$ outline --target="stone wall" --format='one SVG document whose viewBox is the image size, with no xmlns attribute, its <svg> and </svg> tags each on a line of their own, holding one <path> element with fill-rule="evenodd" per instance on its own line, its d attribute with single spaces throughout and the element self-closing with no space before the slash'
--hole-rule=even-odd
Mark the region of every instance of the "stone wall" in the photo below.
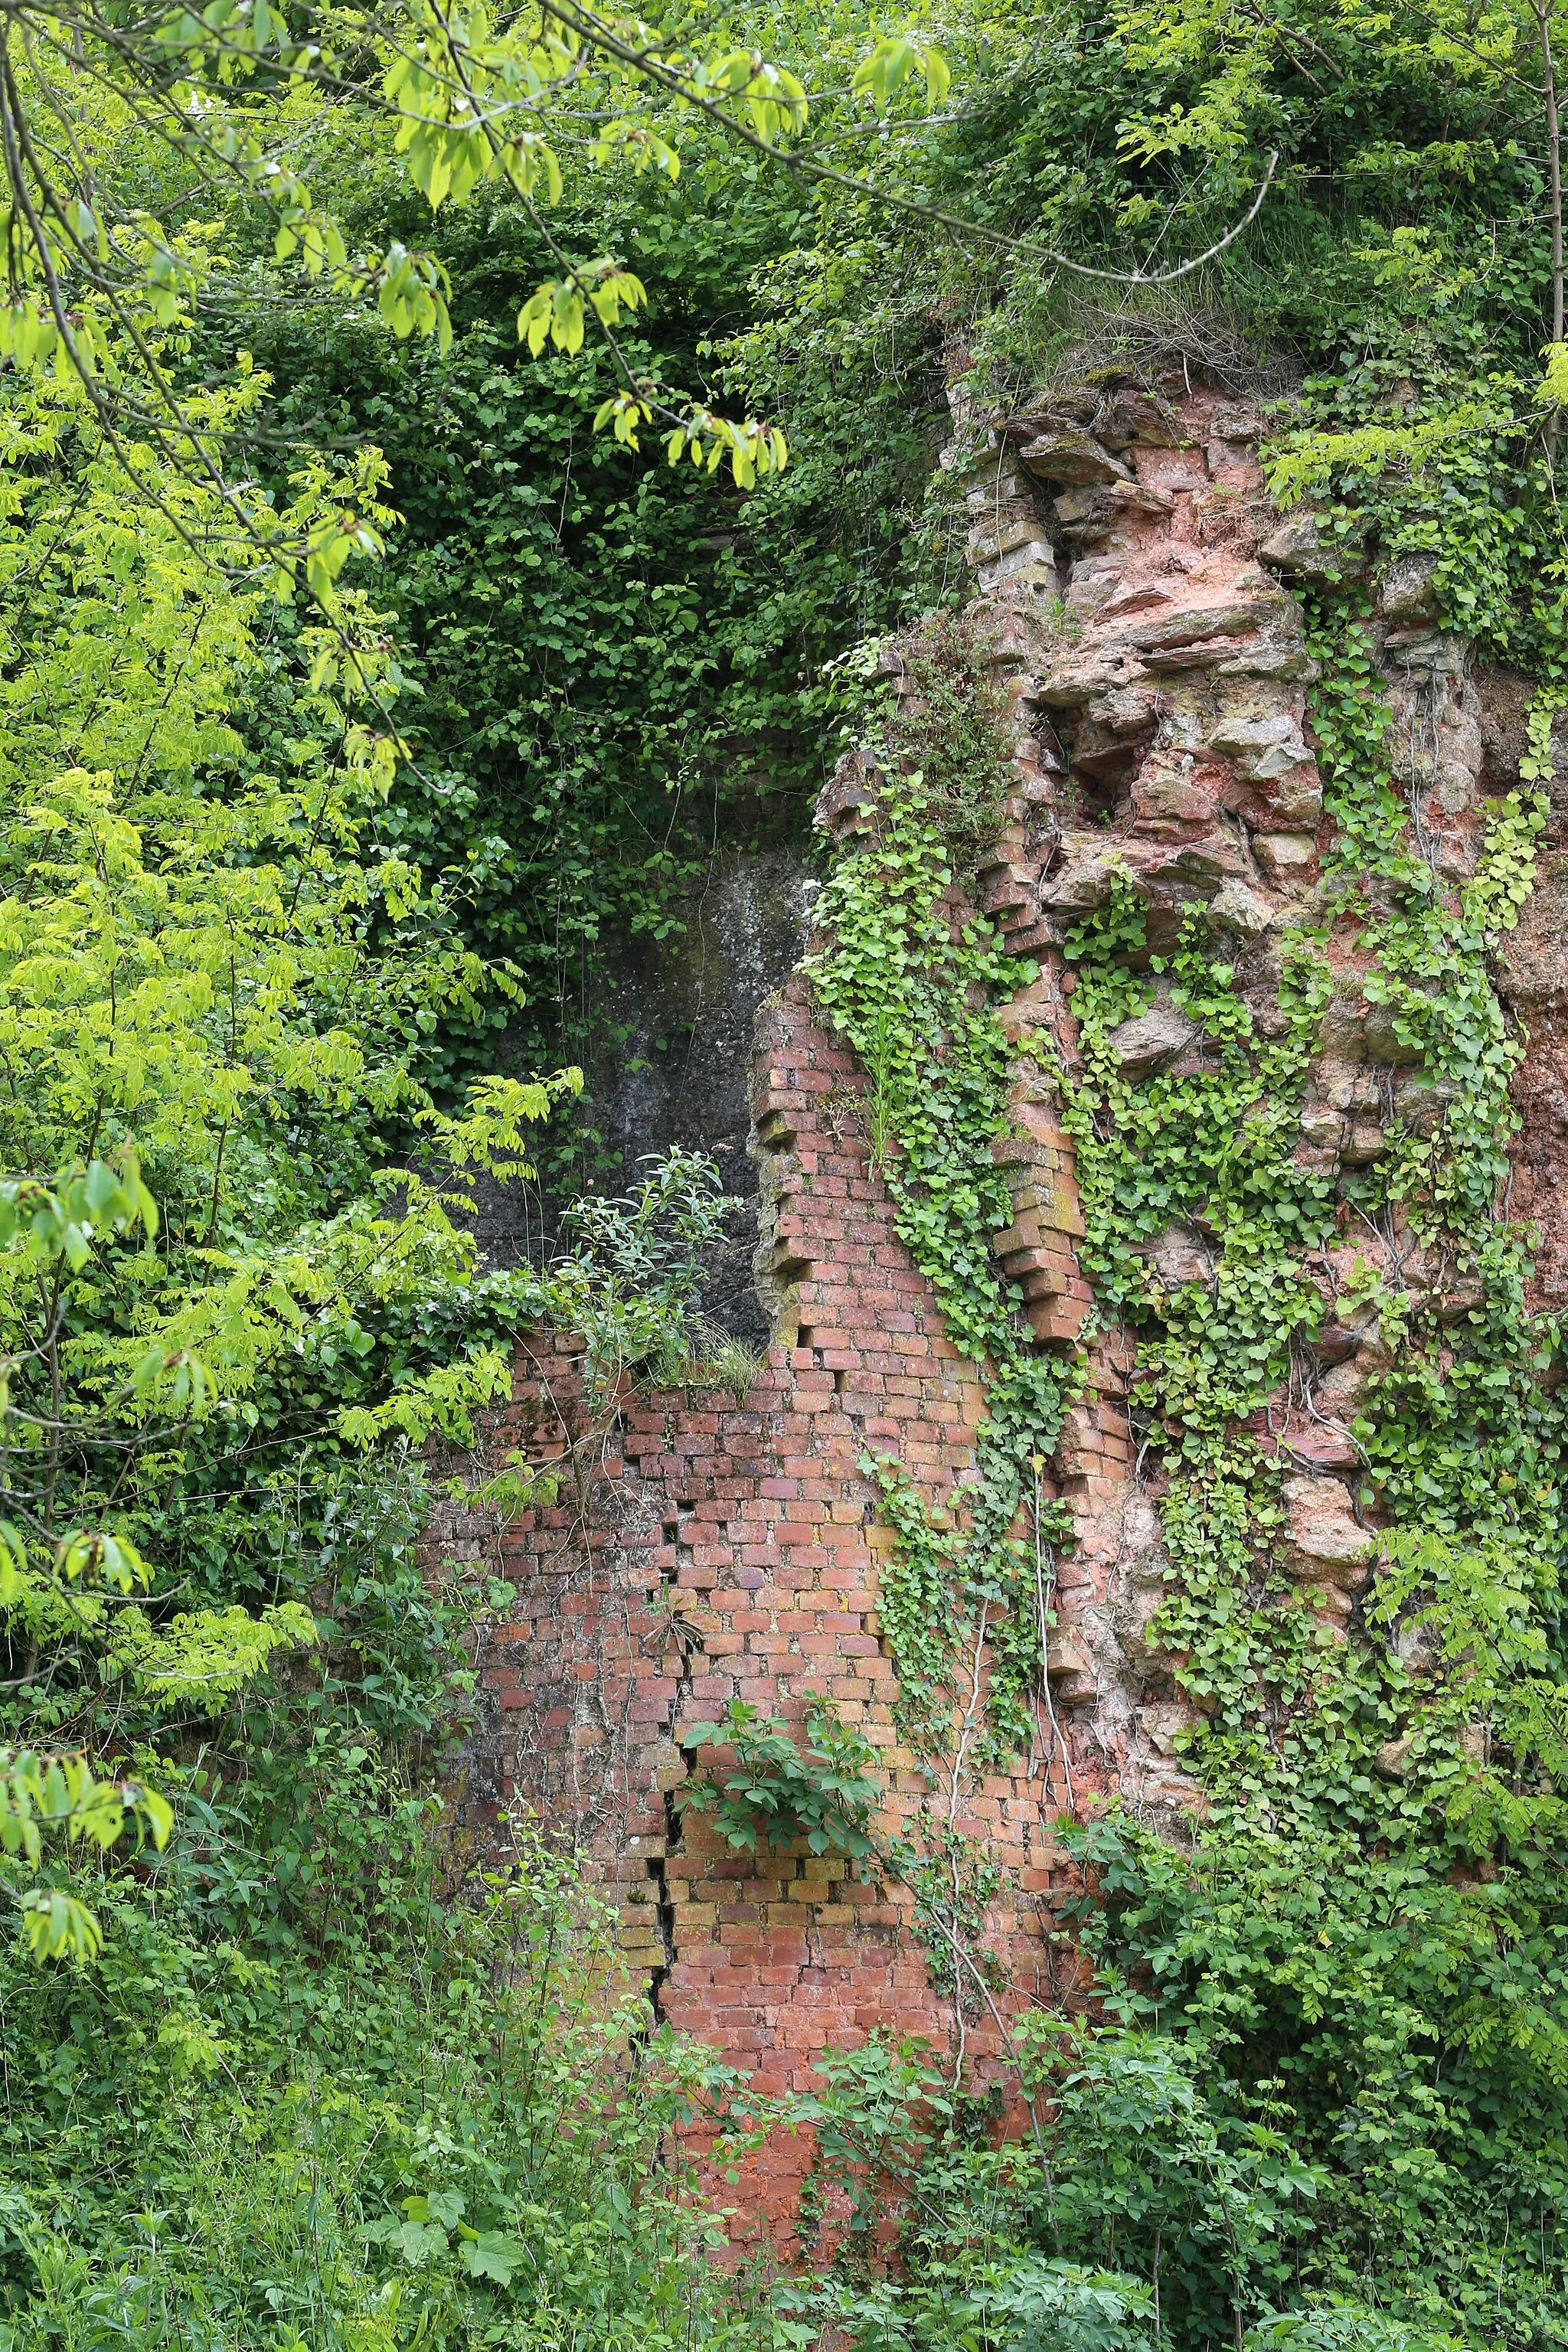
<svg viewBox="0 0 1568 2352">
<path fill-rule="evenodd" d="M 768 1325 L 751 1276 L 757 1173 L 748 1152 L 748 1087 L 754 1013 L 761 998 L 782 983 L 801 956 L 816 881 L 800 847 L 778 845 L 723 849 L 664 898 L 662 929 L 607 938 L 587 980 L 584 1012 L 593 1044 L 584 1070 L 600 1162 L 594 1180 L 610 1192 L 630 1189 L 645 1172 L 640 1160 L 679 1147 L 709 1154 L 738 1204 L 724 1246 L 711 1254 L 706 1271 L 700 1307 L 708 1321 L 752 1344 L 766 1340 Z M 557 1240 L 562 1201 L 530 1182 L 479 1181 L 477 1237 L 492 1265 L 540 1260 Z M 513 1037 L 500 1049 L 524 1070 L 521 1043 Z"/>
</svg>

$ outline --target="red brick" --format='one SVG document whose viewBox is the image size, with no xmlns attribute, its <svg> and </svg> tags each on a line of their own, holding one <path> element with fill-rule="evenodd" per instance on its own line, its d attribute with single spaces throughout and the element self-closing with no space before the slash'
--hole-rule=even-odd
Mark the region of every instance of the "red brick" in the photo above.
<svg viewBox="0 0 1568 2352">
<path fill-rule="evenodd" d="M 773 1121 L 781 1239 L 798 1267 L 799 1344 L 773 1343 L 743 1408 L 717 1396 L 626 1398 L 624 1429 L 590 1473 L 586 1529 L 575 1496 L 516 1522 L 499 1548 L 520 1600 L 480 1665 L 486 1705 L 495 1709 L 485 1805 L 516 1801 L 579 1837 L 626 1913 L 628 1960 L 645 1966 L 659 1948 L 648 1863 L 664 1853 L 666 1790 L 681 1772 L 675 1731 L 721 1712 L 733 1693 L 798 1725 L 811 1693 L 833 1693 L 847 1721 L 863 1725 L 886 1760 L 889 1827 L 910 1822 L 929 1791 L 923 1771 L 897 1738 L 892 1669 L 877 1639 L 880 1566 L 892 1541 L 857 1465 L 864 1447 L 896 1454 L 936 1504 L 972 1465 L 984 1389 L 942 1331 L 940 1312 L 894 1230 L 889 1199 L 858 1138 L 832 1136 L 828 1089 L 860 1085 L 848 1051 L 814 1028 L 804 993 L 793 984 L 769 1007 L 758 1104 Z M 676 1963 L 662 1990 L 663 2013 L 776 2087 L 810 2084 L 825 2045 L 851 2046 L 880 2024 L 944 2042 L 948 2024 L 910 1927 L 910 1897 L 810 1859 L 735 1856 L 696 1818 L 661 1865 L 676 1920 Z M 1016 1266 L 1028 1286 L 1059 1286 L 1035 1328 L 1050 1346 L 1069 1345 L 1091 1300 L 1063 1235 L 1079 1229 L 1070 1150 L 1053 1121 L 1023 1107 L 1011 1160 L 1016 1223 L 999 1240 L 1039 1261 Z M 1050 1888 L 1073 1883 L 1047 1832 L 1061 1790 L 1037 1758 L 1036 1774 L 993 1775 L 972 1813 L 1022 1889 L 994 1915 L 997 1949 L 1016 1951 L 1029 1988 L 1043 1968 Z M 556 1459 L 582 1423 L 583 1349 L 554 1334 L 521 1348 L 507 1440 Z M 1072 1504 L 1121 1496 L 1131 1446 L 1123 1413 L 1089 1406 L 1074 1425 Z M 792 2216 L 808 2151 L 774 2143 L 748 2162 L 739 2193 L 758 2244 Z M 1110 1562 L 1091 1543 L 1060 1562 L 1063 1612 L 1103 1598 Z M 1098 1351 L 1092 1378 L 1102 1393 L 1125 1393 L 1127 1367 Z M 488 1534 L 453 1548 L 466 1558 L 493 1557 Z M 678 1605 L 684 1637 L 671 1633 L 666 1595 Z M 466 1816 L 481 1828 L 491 1817 L 475 1798 Z"/>
</svg>

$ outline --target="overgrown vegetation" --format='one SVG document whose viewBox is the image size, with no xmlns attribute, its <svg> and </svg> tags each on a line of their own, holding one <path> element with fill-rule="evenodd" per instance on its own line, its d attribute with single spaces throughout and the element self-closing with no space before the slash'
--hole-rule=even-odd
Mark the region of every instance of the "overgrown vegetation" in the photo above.
<svg viewBox="0 0 1568 2352">
<path fill-rule="evenodd" d="M 701 2053 L 646 2038 L 646 2000 L 619 1977 L 611 1918 L 594 1909 L 540 1846 L 477 1901 L 449 1886 L 435 1805 L 344 1730 L 342 1687 L 294 1756 L 262 1748 L 249 1781 L 225 1787 L 197 1771 L 179 1803 L 183 1828 L 150 1889 L 125 1885 L 105 1906 L 106 1951 L 92 1970 L 44 1970 L 9 1955 L 1 1989 L 8 2062 L 3 2255 L 14 2346 L 534 2344 L 753 2340 L 745 2306 L 708 2266 L 718 2226 L 691 2195 L 671 2134 L 723 2081 Z"/>
<path fill-rule="evenodd" d="M 1279 950 L 1279 997 L 1260 1031 L 1198 916 L 1169 959 L 1148 956 L 1142 902 L 1125 888 L 1068 938 L 1084 1071 L 1060 1074 L 1089 1229 L 1081 1255 L 1103 1303 L 1138 1330 L 1137 1423 L 1161 1482 L 1170 1580 L 1156 1632 L 1194 1706 L 1187 1756 L 1207 1809 L 1186 1853 L 1115 1817 L 1074 1834 L 1088 1880 L 1078 1922 L 1100 1963 L 1106 2011 L 1093 2032 L 1029 2013 L 1014 2029 L 1014 2069 L 1036 2128 L 998 2149 L 985 2116 L 921 2052 L 873 2047 L 833 2069 L 820 2147 L 852 2215 L 847 2250 L 809 2306 L 870 2341 L 1259 2341 L 1555 2340 L 1563 2325 L 1560 1794 L 1564 1767 L 1557 1328 L 1525 1308 L 1529 1237 L 1500 1218 L 1516 1057 L 1488 960 L 1530 889 L 1545 801 L 1500 800 L 1477 877 L 1457 892 L 1438 884 L 1390 770 L 1363 609 L 1345 588 L 1313 614 L 1311 709 L 1336 838 L 1325 887 Z M 1352 168 L 1373 220 L 1320 211 L 1290 173 L 1205 319 L 1147 298 L 1097 323 L 1078 306 L 996 285 L 976 336 L 973 377 L 994 392 L 1025 391 L 1089 328 L 1098 358 L 1138 370 L 1181 348 L 1236 366 L 1237 336 L 1277 333 L 1289 306 L 1306 384 L 1279 413 L 1276 494 L 1314 497 L 1352 554 L 1430 553 L 1441 618 L 1536 680 L 1525 782 L 1550 778 L 1565 572 L 1552 474 L 1556 352 L 1541 371 L 1551 283 L 1522 187 L 1510 212 L 1500 181 L 1535 149 L 1471 149 L 1439 198 L 1416 141 L 1490 109 L 1531 26 L 1419 26 L 1145 11 L 1108 61 L 1074 53 L 1075 98 L 1103 71 L 1119 91 L 1122 153 L 1240 156 L 1242 121 L 1314 171 Z M 1347 1645 L 1310 1611 L 1283 1567 L 1280 1475 L 1247 1427 L 1324 1313 L 1305 1262 L 1334 1232 L 1333 1188 L 1296 1157 L 1303 1080 L 1331 991 L 1325 948 L 1336 922 L 1373 962 L 1368 990 L 1438 1106 L 1347 1184 L 1352 1213 L 1384 1232 L 1393 1211 L 1445 1266 L 1442 1301 L 1366 1280 L 1393 1360 L 1353 1421 L 1369 1506 L 1392 1520 L 1364 1622 Z M 852 845 L 835 887 L 851 908 L 848 998 L 826 1000 L 857 1040 L 897 1196 L 930 1125 L 982 1205 L 1005 1066 L 977 1107 L 955 1022 L 911 1022 L 924 1084 L 900 1102 L 883 1081 L 875 1020 L 889 987 L 919 1000 L 954 957 L 940 850 L 915 890 L 900 863 L 909 776 L 892 786 L 883 841 Z M 1159 981 L 1205 1040 L 1202 1072 L 1130 1083 L 1106 1040 Z M 916 1633 L 891 1626 L 894 1648 L 949 1640 L 958 1538 L 934 1561 L 923 1528 L 894 1514 Z M 1204 1232 L 1215 1278 L 1163 1281 L 1146 1248 L 1174 1219 Z M 904 2266 L 879 2276 L 869 2233 L 897 2215 Z M 1129 58 L 1164 77 L 1142 119 L 1124 77 Z M 966 1018 L 1017 982 L 973 968 Z M 963 1741 L 939 1713 L 934 1742 L 949 1768 Z M 1374 78 L 1396 55 L 1405 89 Z"/>
<path fill-rule="evenodd" d="M 17 1928 L 0 1968 L 5 2170 L 0 2321 L 14 2347 L 808 2343 L 825 2323 L 868 2347 L 1410 2347 L 1568 2336 L 1559 1335 L 1524 1307 L 1528 1240 L 1498 1215 L 1516 1051 L 1487 959 L 1529 890 L 1542 809 L 1526 794 L 1496 808 L 1480 873 L 1460 893 L 1436 888 L 1384 749 L 1385 721 L 1348 587 L 1324 595 L 1313 713 L 1337 859 L 1261 1034 L 1194 921 L 1161 973 L 1211 1048 L 1200 1076 L 1128 1083 L 1104 1043 L 1151 971 L 1136 901 L 1121 892 L 1070 940 L 1085 1068 L 1066 1089 L 1089 1233 L 1084 1262 L 1141 1338 L 1134 1402 L 1162 1465 L 1171 1576 L 1162 1630 L 1203 1713 L 1189 1761 L 1208 1811 L 1187 1848 L 1111 1816 L 1078 1832 L 1086 1888 L 1077 1927 L 1101 1971 L 1088 2014 L 1030 2011 L 1013 2026 L 1016 2107 L 917 2049 L 830 2053 L 822 2091 L 784 2118 L 814 2126 L 825 2185 L 803 2282 L 781 2298 L 715 2284 L 712 2222 L 692 2201 L 678 2126 L 738 2086 L 648 2031 L 607 1926 L 521 1830 L 516 1868 L 477 1885 L 436 1812 L 446 1744 L 462 1732 L 473 1640 L 510 1602 L 484 1572 L 427 1580 L 416 1558 L 441 1443 L 466 1448 L 522 1324 L 584 1330 L 605 1398 L 637 1378 L 744 1388 L 749 1366 L 696 1318 L 700 1257 L 718 1230 L 710 1170 L 679 1157 L 617 1198 L 577 1074 L 598 1053 L 605 950 L 626 932 L 667 931 L 717 846 L 799 835 L 843 713 L 885 764 L 883 830 L 824 890 L 816 976 L 870 1079 L 870 1122 L 900 1232 L 988 1385 L 979 1472 L 963 1524 L 941 1525 L 900 1465 L 870 1464 L 900 1546 L 884 1586 L 906 1729 L 948 1791 L 1030 1738 L 1063 1524 L 1040 1503 L 1068 1377 L 1028 1344 L 988 1248 L 1009 1213 L 992 1145 L 1016 1074 L 994 1006 L 1027 977 L 979 918 L 953 919 L 1000 799 L 994 713 L 959 626 L 939 619 L 919 641 L 918 716 L 897 736 L 841 656 L 962 592 L 944 394 L 1005 404 L 1059 370 L 1173 361 L 1290 397 L 1276 415 L 1274 478 L 1348 546 L 1434 556 L 1443 617 L 1534 681 L 1527 784 L 1548 782 L 1566 667 L 1556 415 L 1565 390 L 1552 9 L 1220 8 L 1180 0 L 985 16 L 960 8 L 902 46 L 827 10 L 644 29 L 640 69 L 610 21 L 268 11 L 8 17 L 0 60 L 13 297 L 0 321 L 0 1873 Z M 1356 931 L 1445 1115 L 1353 1181 L 1374 1223 L 1395 1206 L 1447 1254 L 1472 1301 L 1458 1320 L 1370 1286 L 1363 1301 L 1399 1348 L 1354 1431 L 1392 1529 L 1358 1639 L 1331 1641 L 1280 1573 L 1279 1477 L 1244 1428 L 1321 1302 L 1302 1272 L 1333 1214 L 1323 1180 L 1294 1158 L 1301 1084 L 1324 1001 L 1326 926 Z M 771 1719 L 693 1727 L 736 1764 L 691 1790 L 746 1841 L 821 1850 L 900 1872 L 913 1887 L 941 1981 L 984 2001 L 989 1857 L 881 1847 L 870 1756 L 824 1713 L 803 1743 Z M 470 1232 L 471 1185 L 545 1151 L 557 1192 L 595 1185 L 548 1265 L 482 1270 Z M 1163 1287 L 1141 1248 L 1173 1214 L 1201 1214 L 1217 1279 Z M 480 1459 L 480 1497 L 500 1515 L 543 1497 L 526 1465 Z M 1157 273 L 1212 247 L 1268 194 L 1244 236 L 1161 288 Z M 773 55 L 813 61 L 810 124 Z M 467 72 L 497 101 L 482 124 L 453 95 Z M 595 143 L 657 169 L 606 179 Z"/>
<path fill-rule="evenodd" d="M 1486 959 L 1528 895 L 1543 810 L 1512 794 L 1496 803 L 1477 874 L 1451 893 L 1436 888 L 1389 776 L 1360 605 L 1347 593 L 1316 615 L 1314 714 L 1337 840 L 1307 916 L 1278 943 L 1279 1000 L 1260 1027 L 1194 912 L 1171 957 L 1148 955 L 1143 902 L 1126 880 L 1067 935 L 1082 1069 L 1057 1074 L 1077 1160 L 1097 1298 L 1140 1335 L 1131 1406 L 1161 1478 L 1167 1592 L 1152 1631 L 1194 1706 L 1186 1755 L 1205 1798 L 1185 1848 L 1117 1813 L 1063 1829 L 1087 1875 L 1075 1922 L 1100 1969 L 1101 2022 L 1028 2008 L 1007 2026 L 1008 2077 L 1032 2127 L 997 2142 L 993 2101 L 917 2048 L 878 2042 L 833 2063 L 816 2119 L 821 2179 L 847 2201 L 849 2235 L 800 2307 L 868 2342 L 1008 2341 L 1026 2324 L 1054 2343 L 1271 2341 L 1285 2312 L 1309 2341 L 1552 2340 L 1563 2296 L 1562 1780 L 1568 1769 L 1558 1604 L 1561 1412 L 1552 1390 L 1557 1328 L 1525 1307 L 1528 1237 L 1498 1218 L 1517 1056 Z M 955 911 L 936 800 L 886 754 L 879 830 L 848 845 L 828 894 L 823 1004 L 858 1043 L 901 1229 L 942 1297 L 972 1264 L 1006 1310 L 988 1260 L 952 1245 L 951 1197 L 968 1204 L 978 1249 L 1012 1214 L 991 1158 L 1011 1058 L 988 1004 L 1031 972 L 984 961 L 984 930 Z M 1332 984 L 1326 950 L 1336 923 L 1374 959 L 1365 986 L 1444 1107 L 1347 1181 L 1353 1215 L 1442 1255 L 1445 1294 L 1395 1289 L 1368 1268 L 1360 1292 L 1394 1344 L 1352 1424 L 1365 1465 L 1363 1501 L 1391 1522 L 1364 1615 L 1347 1642 L 1289 1575 L 1280 1469 L 1249 1426 L 1326 1312 L 1309 1262 L 1336 1233 L 1332 1181 L 1297 1160 L 1303 1086 Z M 975 1562 L 995 1601 L 992 1724 L 1005 1740 L 1013 1690 L 1037 1687 L 1047 1588 L 1010 1619 L 986 1550 L 994 1451 L 1005 1451 L 1016 1517 L 1040 1438 L 1001 1424 L 950 1500 L 960 1531 L 939 1539 L 887 1470 L 898 1552 L 884 1574 L 888 1633 L 913 1733 L 941 1789 L 981 1753 L 958 1648 L 979 1641 Z M 985 1855 L 950 1835 L 941 1854 L 881 1853 L 921 1895 L 934 1861 L 953 1892 L 919 1908 L 941 1981 L 984 2002 Z M 1164 981 L 1206 1045 L 1192 1073 L 1129 1079 L 1110 1039 Z M 1146 1247 L 1176 1221 L 1209 1237 L 1213 1278 L 1162 1276 Z M 1006 1337 L 973 1344 L 961 1297 L 947 1324 L 1006 1399 Z M 878 1045 L 885 1027 L 919 1063 L 919 1083 L 889 1087 Z M 971 1032 L 990 1042 L 991 1091 L 969 1084 Z M 869 2256 L 891 2215 L 903 2263 L 888 2273 Z M 1016 1624 L 1035 1642 L 1016 1685 Z M 1037 1544 L 1057 1537 L 1035 1493 Z"/>
</svg>

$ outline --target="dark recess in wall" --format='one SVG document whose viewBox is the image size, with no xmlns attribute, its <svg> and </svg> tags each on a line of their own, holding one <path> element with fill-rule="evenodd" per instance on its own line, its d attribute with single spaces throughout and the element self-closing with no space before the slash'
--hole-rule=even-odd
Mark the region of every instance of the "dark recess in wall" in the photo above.
<svg viewBox="0 0 1568 2352">
<path fill-rule="evenodd" d="M 617 1167 L 607 1184 L 621 1191 L 636 1183 L 643 1160 L 679 1146 L 712 1155 L 729 1192 L 743 1203 L 731 1216 L 729 1239 L 710 1265 L 701 1301 L 707 1319 L 739 1338 L 760 1343 L 768 1338 L 768 1321 L 753 1287 L 757 1173 L 745 1150 L 749 1129 L 748 1075 L 755 1008 L 785 980 L 802 953 L 813 880 L 799 851 L 782 847 L 721 854 L 692 887 L 675 928 L 660 939 L 646 934 L 608 943 L 605 982 L 592 1006 L 591 1030 L 599 1045 L 584 1072 L 593 1122 Z M 531 1187 L 495 1187 L 481 1193 L 478 1230 L 489 1261 L 509 1265 L 548 1250 L 555 1234 L 560 1206 Z"/>
</svg>

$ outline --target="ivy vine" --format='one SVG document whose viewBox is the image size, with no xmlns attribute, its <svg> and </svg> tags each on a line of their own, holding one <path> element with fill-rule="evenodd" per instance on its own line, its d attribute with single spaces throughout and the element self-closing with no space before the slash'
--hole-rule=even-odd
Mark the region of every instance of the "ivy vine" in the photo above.
<svg viewBox="0 0 1568 2352">
<path fill-rule="evenodd" d="M 826 942 L 807 964 L 823 1017 L 851 1045 L 868 1076 L 868 1120 L 874 1153 L 892 1200 L 895 1228 L 931 1287 L 951 1339 L 983 1374 L 986 1411 L 976 1438 L 976 1465 L 937 1517 L 893 1455 L 865 1456 L 899 1543 L 883 1576 L 879 1611 L 899 1683 L 901 1726 L 921 1751 L 933 1758 L 948 1740 L 955 1705 L 964 1711 L 968 1762 L 996 1760 L 1028 1746 L 1034 1730 L 1030 1700 L 1044 1670 L 1044 1645 L 1054 1619 L 1042 1581 L 1041 1549 L 1066 1532 L 1065 1514 L 1038 1501 L 1037 1466 L 1056 1444 L 1070 1383 L 1061 1365 L 1041 1354 L 1022 1318 L 1023 1293 L 1000 1272 L 990 1242 L 1014 1217 L 1009 1184 L 990 1147 L 1007 1127 L 1016 1055 L 994 1009 L 1038 976 L 1035 964 L 1005 954 L 993 925 L 963 906 L 956 866 L 994 793 L 986 771 L 999 769 L 998 720 L 976 673 L 944 640 L 945 660 L 921 679 L 921 727 L 933 751 L 930 772 L 901 761 L 880 727 L 862 727 L 863 751 L 880 761 L 883 781 L 875 836 L 847 845 L 823 891 L 816 917 Z"/>
<path fill-rule="evenodd" d="M 1080 1055 L 1055 1072 L 1086 1220 L 1079 1256 L 1104 1314 L 1138 1337 L 1130 1404 L 1160 1498 L 1167 1585 L 1150 1633 L 1194 1706 L 1186 1759 L 1203 1784 L 1212 1832 L 1351 1856 L 1399 1850 L 1416 1872 L 1506 1854 L 1544 1871 L 1562 1843 L 1557 1775 L 1568 1776 L 1568 1674 L 1557 1640 L 1563 1412 L 1540 1378 L 1560 1346 L 1555 1325 L 1527 1314 L 1528 1237 L 1497 1215 L 1510 1129 L 1509 1086 L 1521 1049 L 1493 989 L 1489 960 L 1530 892 L 1544 808 L 1528 789 L 1494 805 L 1473 878 L 1444 879 L 1394 775 L 1366 594 L 1358 583 L 1328 593 L 1308 614 L 1319 678 L 1309 706 L 1334 835 L 1319 886 L 1270 942 L 1273 1004 L 1257 1011 L 1198 908 L 1166 954 L 1150 951 L 1144 906 L 1127 875 L 1065 938 Z M 874 828 L 841 847 L 819 906 L 824 943 L 809 965 L 820 1009 L 868 1074 L 868 1127 L 900 1237 L 929 1282 L 951 1338 L 982 1374 L 986 1407 L 973 1472 L 934 1507 L 891 1455 L 867 1456 L 895 1541 L 879 1597 L 903 1730 L 950 1801 L 880 1857 L 912 1886 L 939 1982 L 989 1986 L 979 1948 L 995 1876 L 955 1827 L 959 1776 L 1028 1745 L 1053 1619 L 1047 1559 L 1070 1533 L 1065 1511 L 1037 1497 L 1079 1371 L 1037 1349 L 990 1244 L 1013 1214 L 1006 1176 L 994 1157 L 1019 1068 L 996 1007 L 1038 976 L 969 905 L 963 885 L 985 773 L 956 807 L 943 752 L 957 665 L 919 681 L 918 720 L 861 726 L 861 748 L 882 775 Z M 1384 1350 L 1348 1417 L 1363 1473 L 1351 1485 L 1376 1557 L 1348 1640 L 1289 1573 L 1287 1471 L 1259 1433 L 1331 1318 L 1325 1272 L 1357 1232 L 1368 1246 L 1334 1312 L 1374 1323 Z M 1310 1080 L 1348 949 L 1354 979 L 1404 1066 L 1376 1156 L 1343 1171 L 1300 1150 Z M 1163 996 L 1194 1027 L 1194 1046 L 1173 1069 L 1135 1078 L 1119 1056 L 1115 1031 Z M 1423 1283 L 1397 1286 L 1395 1240 L 1422 1255 Z M 1550 696 L 1534 713 L 1531 742 L 1549 759 Z"/>
</svg>

